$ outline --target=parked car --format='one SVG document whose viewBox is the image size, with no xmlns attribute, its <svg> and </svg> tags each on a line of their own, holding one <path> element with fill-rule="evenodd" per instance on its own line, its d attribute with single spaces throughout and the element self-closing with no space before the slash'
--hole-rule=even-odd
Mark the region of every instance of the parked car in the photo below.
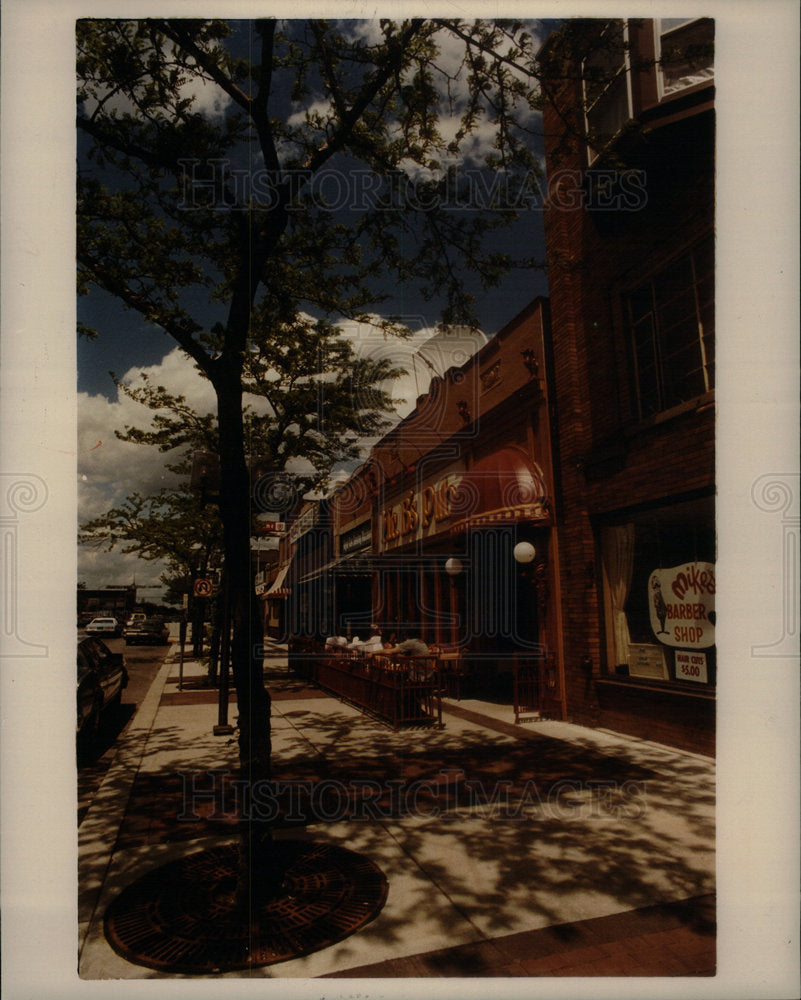
<svg viewBox="0 0 801 1000">
<path fill-rule="evenodd" d="M 154 618 L 149 618 L 139 623 L 123 629 L 123 636 L 127 644 L 132 645 L 136 644 L 151 645 L 163 645 L 169 643 L 169 628 L 162 620 Z"/>
<path fill-rule="evenodd" d="M 122 630 L 119 621 L 114 617 L 95 617 L 85 628 L 85 632 L 90 635 L 104 634 L 119 637 Z"/>
<path fill-rule="evenodd" d="M 126 627 L 131 627 L 140 624 L 145 621 L 147 617 L 144 612 L 133 612 L 128 618 L 125 623 Z"/>
<path fill-rule="evenodd" d="M 92 739 L 99 727 L 102 713 L 109 707 L 120 703 L 122 692 L 128 683 L 128 675 L 122 653 L 112 653 L 102 640 L 89 636 L 78 642 L 77 650 L 77 721 L 76 732 L 79 740 Z"/>
</svg>

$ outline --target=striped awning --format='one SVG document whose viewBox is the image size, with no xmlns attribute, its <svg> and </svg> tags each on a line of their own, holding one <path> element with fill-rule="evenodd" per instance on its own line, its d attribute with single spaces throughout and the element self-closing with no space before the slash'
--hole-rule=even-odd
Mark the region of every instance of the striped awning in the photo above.
<svg viewBox="0 0 801 1000">
<path fill-rule="evenodd" d="M 274 581 L 264 595 L 265 599 L 272 599 L 285 598 L 289 596 L 291 592 L 291 588 L 283 586 L 289 567 L 289 563 L 280 569 Z"/>
<path fill-rule="evenodd" d="M 326 576 L 372 576 L 375 568 L 374 561 L 369 551 L 360 550 L 340 557 L 329 562 L 324 565 L 305 574 L 297 583 L 305 584 Z"/>
<path fill-rule="evenodd" d="M 451 501 L 451 534 L 459 534 L 469 529 L 523 522 L 549 522 L 551 514 L 546 485 L 542 473 L 523 450 L 516 447 L 506 447 L 484 458 L 467 471 L 460 481 Z"/>
</svg>

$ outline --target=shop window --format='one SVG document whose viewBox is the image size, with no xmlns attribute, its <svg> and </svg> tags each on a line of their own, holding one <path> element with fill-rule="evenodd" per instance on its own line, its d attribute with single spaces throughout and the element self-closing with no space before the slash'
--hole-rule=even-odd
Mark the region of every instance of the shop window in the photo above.
<svg viewBox="0 0 801 1000">
<path fill-rule="evenodd" d="M 658 21 L 659 62 L 661 95 L 665 97 L 714 78 L 714 21 L 710 18 L 666 18 Z"/>
<path fill-rule="evenodd" d="M 582 73 L 587 134 L 589 138 L 588 159 L 591 164 L 633 115 L 629 81 L 627 45 L 627 30 L 622 19 L 609 23 L 600 37 L 596 50 L 582 62 Z"/>
<path fill-rule="evenodd" d="M 625 297 L 625 313 L 627 317 L 633 362 L 638 415 L 640 419 L 665 411 L 704 394 L 714 388 L 714 238 L 710 236 L 691 250 L 672 262 L 646 283 Z"/>
<path fill-rule="evenodd" d="M 610 673 L 637 678 L 644 681 L 702 687 L 715 685 L 715 538 L 713 505 L 711 499 L 670 507 L 602 528 L 599 535 L 604 580 L 607 657 Z"/>
</svg>

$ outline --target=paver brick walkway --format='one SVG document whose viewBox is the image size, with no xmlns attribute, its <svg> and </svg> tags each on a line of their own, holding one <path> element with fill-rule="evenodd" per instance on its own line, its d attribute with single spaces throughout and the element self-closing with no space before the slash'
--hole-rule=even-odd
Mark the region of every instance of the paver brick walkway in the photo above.
<svg viewBox="0 0 801 1000">
<path fill-rule="evenodd" d="M 641 908 L 603 917 L 513 934 L 458 947 L 404 957 L 329 974 L 321 978 L 464 977 L 566 976 L 579 977 L 714 976 L 716 963 L 715 895 L 706 895 L 685 901 Z"/>
</svg>

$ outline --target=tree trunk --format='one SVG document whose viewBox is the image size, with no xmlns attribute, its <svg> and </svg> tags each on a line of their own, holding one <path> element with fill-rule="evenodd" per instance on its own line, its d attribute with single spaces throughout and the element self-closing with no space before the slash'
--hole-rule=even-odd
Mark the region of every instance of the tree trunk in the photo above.
<svg viewBox="0 0 801 1000">
<path fill-rule="evenodd" d="M 241 847 L 240 900 L 251 907 L 279 890 L 281 874 L 270 868 L 269 832 L 262 829 L 251 808 L 254 785 L 269 780 L 271 748 L 270 699 L 263 682 L 263 641 L 262 622 L 254 593 L 250 551 L 250 482 L 245 455 L 242 407 L 241 373 L 237 365 L 229 364 L 218 372 L 217 388 L 221 473 L 220 504 L 232 626 L 231 653 L 232 673 L 237 696 L 241 787 L 244 791 Z"/>
</svg>

